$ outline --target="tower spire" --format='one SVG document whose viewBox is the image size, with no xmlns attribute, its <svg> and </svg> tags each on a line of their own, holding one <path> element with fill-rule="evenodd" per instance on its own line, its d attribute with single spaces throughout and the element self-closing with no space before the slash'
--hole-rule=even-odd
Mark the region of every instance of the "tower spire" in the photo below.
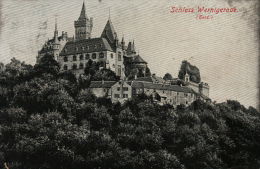
<svg viewBox="0 0 260 169">
<path fill-rule="evenodd" d="M 57 22 L 57 15 L 55 15 L 55 26 L 54 37 L 55 41 L 58 37 L 58 33 Z"/>
<path fill-rule="evenodd" d="M 82 19 L 87 19 L 85 6 L 85 2 L 83 0 L 83 3 L 80 15 L 79 20 Z"/>
</svg>

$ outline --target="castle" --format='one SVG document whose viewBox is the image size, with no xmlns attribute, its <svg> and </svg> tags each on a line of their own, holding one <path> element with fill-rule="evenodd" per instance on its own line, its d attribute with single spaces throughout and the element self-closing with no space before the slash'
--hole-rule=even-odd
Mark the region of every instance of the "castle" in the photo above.
<svg viewBox="0 0 260 169">
<path fill-rule="evenodd" d="M 38 53 L 37 62 L 47 53 L 53 55 L 55 59 L 60 65 L 62 71 L 72 71 L 77 76 L 84 73 L 84 70 L 87 66 L 89 60 L 99 62 L 101 66 L 100 68 L 110 69 L 122 80 L 118 81 L 92 81 L 89 87 L 93 94 L 99 97 L 105 97 L 109 98 L 114 102 L 124 102 L 139 94 L 145 94 L 153 98 L 154 101 L 160 104 L 169 104 L 176 106 L 181 104 L 188 105 L 197 99 L 202 99 L 209 102 L 209 86 L 205 83 L 195 83 L 190 81 L 190 75 L 186 73 L 185 77 L 183 80 L 185 86 L 179 85 L 172 85 L 172 83 L 154 75 L 145 76 L 148 69 L 147 64 L 136 51 L 134 41 L 125 45 L 124 36 L 120 42 L 111 20 L 109 16 L 109 18 L 99 38 L 91 38 L 91 34 L 93 26 L 93 18 L 88 18 L 85 9 L 85 4 L 83 4 L 79 18 L 74 22 L 75 36 L 69 38 L 67 32 L 62 32 L 61 36 L 58 35 L 57 20 L 55 23 L 54 37 L 46 42 Z M 127 80 L 126 73 L 126 64 L 128 69 L 137 69 L 139 74 L 143 75 L 131 80 Z"/>
<path fill-rule="evenodd" d="M 102 63 L 103 68 L 109 69 L 115 72 L 116 75 L 121 77 L 122 80 L 125 76 L 125 71 L 124 60 L 129 60 L 132 66 L 138 68 L 139 71 L 146 72 L 147 64 L 141 57 L 141 56 L 136 53 L 134 41 L 133 42 L 129 42 L 127 46 L 125 45 L 124 36 L 120 42 L 111 20 L 110 17 L 106 24 L 100 37 L 98 38 L 91 38 L 91 34 L 93 26 L 93 18 L 88 18 L 85 11 L 85 4 L 83 3 L 82 9 L 79 18 L 74 23 L 75 33 L 75 37 L 69 38 L 67 32 L 62 32 L 62 36 L 58 36 L 57 21 L 55 25 L 54 37 L 46 42 L 43 46 L 43 48 L 38 52 L 37 63 L 47 52 L 53 55 L 60 65 L 62 71 L 71 70 L 77 75 L 83 73 L 87 63 L 89 59 L 93 60 L 93 61 Z"/>
</svg>

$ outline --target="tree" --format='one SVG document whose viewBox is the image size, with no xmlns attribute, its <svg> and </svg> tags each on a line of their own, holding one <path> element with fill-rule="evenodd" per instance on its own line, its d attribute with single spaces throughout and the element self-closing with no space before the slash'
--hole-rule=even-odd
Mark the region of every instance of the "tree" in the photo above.
<svg viewBox="0 0 260 169">
<path fill-rule="evenodd" d="M 173 78 L 171 74 L 170 73 L 166 73 L 163 78 L 165 80 L 173 80 Z"/>
<path fill-rule="evenodd" d="M 34 66 L 34 70 L 36 71 L 36 74 L 40 75 L 44 73 L 48 73 L 53 75 L 57 75 L 59 72 L 60 68 L 59 63 L 55 60 L 53 55 L 47 54 L 45 55 L 40 59 L 39 63 Z"/>
<path fill-rule="evenodd" d="M 197 83 L 200 83 L 201 80 L 200 73 L 199 69 L 195 66 L 190 64 L 188 61 L 184 60 L 181 65 L 178 76 L 180 80 L 181 78 L 183 81 L 186 73 L 190 76 L 190 81 Z"/>
</svg>

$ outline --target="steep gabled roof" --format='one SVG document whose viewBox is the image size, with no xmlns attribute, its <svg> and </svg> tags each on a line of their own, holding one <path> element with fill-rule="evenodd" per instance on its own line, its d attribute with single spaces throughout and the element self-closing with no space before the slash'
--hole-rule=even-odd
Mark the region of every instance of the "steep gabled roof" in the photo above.
<svg viewBox="0 0 260 169">
<path fill-rule="evenodd" d="M 139 55 L 135 55 L 133 58 L 132 63 L 143 63 L 147 64 L 147 62 L 143 60 L 141 56 Z"/>
<path fill-rule="evenodd" d="M 71 55 L 79 53 L 99 52 L 104 51 L 113 51 L 110 45 L 106 39 L 104 38 L 93 38 L 91 39 L 85 39 L 77 41 L 67 42 L 63 49 L 62 50 L 60 55 Z"/>
<path fill-rule="evenodd" d="M 109 40 L 111 44 L 112 43 L 113 43 L 116 38 L 117 34 L 116 36 L 116 32 L 110 19 L 108 19 L 108 20 L 103 31 L 101 35 L 102 38 L 105 38 Z"/>
</svg>

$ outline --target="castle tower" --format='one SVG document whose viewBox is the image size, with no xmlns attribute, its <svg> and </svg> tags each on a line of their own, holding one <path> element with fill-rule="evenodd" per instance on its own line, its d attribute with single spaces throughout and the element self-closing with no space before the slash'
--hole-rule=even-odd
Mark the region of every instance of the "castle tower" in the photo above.
<svg viewBox="0 0 260 169">
<path fill-rule="evenodd" d="M 127 52 L 128 55 L 135 54 L 136 54 L 134 41 L 132 42 L 130 42 L 128 43 Z"/>
<path fill-rule="evenodd" d="M 93 25 L 93 18 L 91 18 L 89 19 L 86 15 L 85 4 L 83 1 L 82 9 L 79 17 L 77 21 L 74 22 L 75 32 L 75 40 L 77 41 L 79 40 L 91 38 L 91 34 Z"/>
<path fill-rule="evenodd" d="M 55 26 L 54 37 L 53 50 L 53 54 L 55 59 L 58 60 L 59 53 L 60 45 L 58 38 L 58 34 L 57 23 L 57 19 L 55 19 Z"/>
</svg>

